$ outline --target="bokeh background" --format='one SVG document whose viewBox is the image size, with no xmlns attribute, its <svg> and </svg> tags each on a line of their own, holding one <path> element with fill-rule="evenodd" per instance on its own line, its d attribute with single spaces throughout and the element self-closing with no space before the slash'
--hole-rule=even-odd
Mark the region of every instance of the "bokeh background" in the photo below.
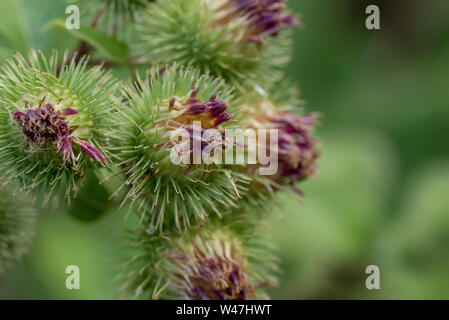
<svg viewBox="0 0 449 320">
<path fill-rule="evenodd" d="M 324 116 L 316 134 L 321 138 L 323 155 L 319 174 L 301 186 L 306 195 L 304 199 L 283 195 L 283 205 L 272 219 L 274 240 L 280 249 L 283 273 L 280 286 L 269 290 L 274 299 L 449 299 L 449 2 L 445 0 L 391 0 L 387 1 L 363 0 L 290 0 L 290 6 L 303 17 L 304 28 L 295 32 L 295 56 L 287 71 L 289 77 L 298 82 L 307 110 L 323 112 Z M 122 262 L 126 252 L 122 241 L 123 227 L 131 228 L 135 222 L 131 220 L 124 221 L 124 212 L 113 211 L 93 223 L 84 223 L 60 212 L 43 212 L 40 218 L 35 242 L 31 252 L 16 269 L 0 277 L 0 298 L 41 299 L 113 299 L 117 297 L 116 267 Z M 43 27 L 53 18 L 65 18 L 65 0 L 0 0 L 0 61 L 18 51 L 25 53 L 32 47 L 44 50 L 75 48 L 76 41 L 60 31 L 44 31 Z M 73 263 L 81 268 L 81 290 L 68 291 L 65 287 L 65 267 Z M 378 4 L 381 11 L 381 30 L 365 30 L 365 7 L 370 4 Z M 365 268 L 373 264 L 379 266 L 381 274 L 380 290 L 367 290 L 365 286 Z"/>
</svg>

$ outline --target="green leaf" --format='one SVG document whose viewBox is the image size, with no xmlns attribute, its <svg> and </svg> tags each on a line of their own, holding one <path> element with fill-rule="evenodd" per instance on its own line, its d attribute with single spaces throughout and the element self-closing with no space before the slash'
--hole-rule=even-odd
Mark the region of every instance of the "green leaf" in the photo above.
<svg viewBox="0 0 449 320">
<path fill-rule="evenodd" d="M 19 51 L 23 53 L 27 51 L 31 42 L 31 34 L 28 22 L 25 15 L 25 7 L 22 1 L 16 0 L 12 1 L 0 1 L 0 33 L 2 40 L 2 47 L 7 43 L 7 45 L 13 51 Z"/>
<path fill-rule="evenodd" d="M 69 33 L 79 39 L 87 42 L 99 50 L 102 55 L 111 60 L 118 63 L 128 64 L 128 56 L 129 50 L 126 44 L 107 34 L 94 28 L 87 26 L 81 26 L 81 28 L 77 30 L 77 29 L 70 30 L 66 28 L 65 22 L 58 20 L 54 20 L 45 28 L 55 28 L 67 31 Z"/>
</svg>

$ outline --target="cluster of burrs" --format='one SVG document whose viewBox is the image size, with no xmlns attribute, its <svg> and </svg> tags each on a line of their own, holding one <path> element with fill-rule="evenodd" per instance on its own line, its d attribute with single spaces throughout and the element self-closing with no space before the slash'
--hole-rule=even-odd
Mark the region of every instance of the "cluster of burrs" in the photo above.
<svg viewBox="0 0 449 320">
<path fill-rule="evenodd" d="M 98 34 L 106 30 L 105 39 L 115 38 L 118 44 L 132 47 L 107 55 L 118 60 L 92 67 L 80 53 L 65 55 L 61 62 L 55 53 L 50 57 L 32 50 L 28 58 L 18 55 L 0 69 L 0 177 L 18 189 L 31 192 L 42 203 L 64 196 L 79 208 L 102 212 L 123 206 L 138 216 L 141 226 L 135 230 L 132 246 L 139 251 L 126 265 L 130 272 L 123 276 L 125 297 L 152 299 L 238 300 L 267 298 L 263 287 L 277 284 L 278 264 L 266 229 L 266 210 L 281 191 L 298 190 L 296 184 L 308 178 L 317 171 L 318 141 L 312 134 L 318 120 L 317 114 L 293 113 L 296 102 L 278 100 L 279 96 L 287 96 L 291 85 L 273 90 L 283 75 L 283 69 L 289 60 L 291 44 L 288 29 L 300 23 L 288 10 L 285 0 L 169 0 L 147 1 L 91 0 L 88 9 L 95 14 L 89 28 L 97 28 Z M 266 177 L 258 171 L 267 164 L 259 158 L 241 157 L 242 163 L 224 162 L 229 154 L 232 159 L 257 147 L 277 163 L 276 171 Z M 145 74 L 138 70 L 132 80 L 119 82 L 104 67 L 118 64 L 129 67 L 136 63 L 149 64 Z M 234 131 L 263 131 L 270 144 L 262 144 L 261 136 L 249 141 L 227 136 Z M 5 249 L 0 245 L 0 256 L 20 257 L 23 251 Z M 132 42 L 116 30 L 126 24 L 132 34 Z M 11 242 L 21 234 L 13 230 L 3 237 Z M 2 209 L 10 205 L 0 203 L 0 229 L 4 223 Z M 84 40 L 79 47 L 92 49 Z M 120 57 L 128 51 L 134 56 Z"/>
</svg>

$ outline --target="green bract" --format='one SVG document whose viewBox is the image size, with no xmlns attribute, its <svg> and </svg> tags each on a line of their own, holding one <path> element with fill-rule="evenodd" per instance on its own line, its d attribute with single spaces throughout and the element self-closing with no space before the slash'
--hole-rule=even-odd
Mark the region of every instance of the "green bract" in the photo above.
<svg viewBox="0 0 449 320">
<path fill-rule="evenodd" d="M 136 230 L 133 236 L 133 241 L 130 245 L 137 250 L 136 255 L 126 263 L 124 267 L 130 271 L 122 275 L 124 281 L 123 290 L 126 298 L 151 299 L 231 300 L 256 299 L 268 298 L 264 291 L 264 286 L 276 285 L 278 272 L 277 260 L 273 255 L 274 249 L 264 234 L 264 228 L 259 222 L 251 221 L 249 217 L 232 218 L 228 217 L 223 220 L 212 222 L 204 226 L 192 228 L 182 235 L 169 233 L 162 237 L 148 234 L 144 229 Z"/>
<path fill-rule="evenodd" d="M 200 123 L 202 128 L 215 129 L 220 132 L 233 121 L 228 121 L 236 107 L 232 102 L 231 90 L 226 87 L 222 80 L 214 79 L 190 68 L 168 66 L 162 69 L 156 67 L 143 78 L 123 86 L 123 105 L 118 106 L 113 118 L 110 133 L 112 147 L 110 149 L 115 163 L 127 179 L 117 191 L 116 195 L 123 189 L 128 189 L 124 202 L 130 203 L 150 227 L 162 229 L 164 225 L 168 225 L 169 229 L 175 227 L 179 230 L 188 227 L 193 223 L 206 221 L 211 212 L 221 215 L 227 210 L 235 205 L 235 201 L 240 197 L 239 190 L 241 183 L 248 183 L 247 178 L 219 164 L 214 163 L 208 164 L 202 161 L 198 164 L 177 163 L 173 161 L 174 144 L 171 136 L 181 129 L 189 131 L 194 123 Z M 192 150 L 188 147 L 186 151 L 188 159 Z M 188 142 L 193 136 L 188 136 Z"/>
<path fill-rule="evenodd" d="M 23 257 L 23 255 L 27 253 L 32 241 L 35 232 L 36 214 L 35 210 L 31 207 L 30 203 L 25 201 L 23 197 L 14 196 L 10 193 L 3 189 L 0 192 L 0 274 L 11 267 Z"/>
<path fill-rule="evenodd" d="M 116 89 L 116 83 L 112 77 L 99 66 L 89 68 L 84 58 L 76 65 L 67 60 L 67 55 L 59 62 L 55 51 L 48 59 L 43 53 L 31 51 L 28 60 L 19 54 L 13 60 L 9 60 L 0 68 L 0 173 L 4 178 L 5 183 L 18 180 L 21 190 L 36 190 L 39 200 L 46 202 L 54 191 L 58 193 L 62 192 L 67 197 L 76 194 L 85 176 L 86 168 L 101 165 L 107 165 L 107 155 L 102 151 L 104 143 L 105 120 L 111 115 L 112 97 Z"/>
<path fill-rule="evenodd" d="M 260 30 L 254 30 L 254 18 L 238 8 L 238 1 L 228 0 L 171 0 L 169 1 L 158 1 L 149 5 L 143 14 L 137 26 L 141 39 L 137 49 L 147 61 L 165 64 L 175 62 L 179 64 L 192 65 L 204 72 L 209 72 L 213 75 L 224 79 L 241 92 L 249 88 L 266 87 L 270 86 L 278 80 L 282 74 L 280 70 L 289 60 L 291 43 L 283 30 L 275 36 L 265 34 Z M 225 5 L 234 6 L 233 10 L 224 8 Z"/>
</svg>

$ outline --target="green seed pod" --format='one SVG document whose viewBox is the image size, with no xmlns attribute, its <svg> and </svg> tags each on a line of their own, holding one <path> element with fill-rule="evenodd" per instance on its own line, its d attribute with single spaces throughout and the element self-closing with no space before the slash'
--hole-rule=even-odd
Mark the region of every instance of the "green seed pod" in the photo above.
<svg viewBox="0 0 449 320">
<path fill-rule="evenodd" d="M 278 262 L 273 255 L 274 247 L 261 235 L 266 233 L 259 223 L 242 218 L 238 219 L 215 221 L 200 227 L 194 227 L 182 235 L 174 234 L 166 234 L 162 237 L 148 234 L 142 229 L 135 231 L 132 246 L 139 250 L 136 255 L 124 265 L 129 272 L 122 275 L 124 282 L 122 289 L 126 298 L 149 299 L 227 300 L 268 299 L 263 287 L 277 284 Z"/>
<path fill-rule="evenodd" d="M 281 68 L 289 61 L 291 42 L 284 29 L 298 24 L 296 18 L 286 12 L 284 0 L 271 1 L 247 0 L 243 1 L 233 0 L 168 0 L 154 2 L 144 12 L 137 28 L 142 40 L 137 49 L 146 61 L 167 64 L 175 61 L 180 64 L 192 65 L 204 72 L 209 72 L 213 75 L 224 79 L 240 91 L 250 88 L 267 87 L 278 80 L 282 76 Z"/>
<path fill-rule="evenodd" d="M 0 274 L 11 268 L 16 263 L 28 252 L 30 246 L 35 232 L 36 216 L 36 212 L 27 201 L 24 200 L 23 196 L 14 196 L 4 189 L 0 190 Z"/>
<path fill-rule="evenodd" d="M 195 158 L 195 154 L 201 156 L 208 147 L 214 146 L 215 140 L 206 140 L 203 133 L 212 128 L 221 138 L 225 129 L 230 123 L 231 114 L 235 108 L 231 101 L 231 90 L 226 87 L 222 80 L 210 78 L 193 69 L 174 66 L 161 70 L 156 67 L 146 75 L 144 80 L 140 79 L 135 83 L 122 86 L 124 105 L 120 106 L 112 119 L 110 134 L 111 142 L 111 152 L 117 165 L 127 178 L 117 192 L 128 189 L 123 203 L 127 202 L 141 214 L 141 221 L 148 215 L 150 228 L 162 230 L 164 225 L 175 226 L 180 230 L 188 228 L 193 223 L 205 221 L 210 211 L 219 215 L 235 205 L 235 201 L 239 198 L 238 184 L 248 182 L 246 177 L 214 162 L 206 162 Z M 216 144 L 222 151 L 229 147 L 224 140 Z M 182 138 L 184 142 L 178 142 L 178 138 Z M 195 125 L 200 127 L 197 133 Z"/>
<path fill-rule="evenodd" d="M 86 167 L 106 166 L 107 158 L 103 152 L 105 123 L 104 119 L 110 116 L 113 95 L 116 89 L 115 82 L 110 75 L 98 67 L 88 68 L 84 58 L 77 64 L 67 61 L 67 54 L 59 64 L 56 51 L 48 58 L 42 53 L 31 51 L 28 61 L 19 54 L 13 60 L 9 60 L 0 68 L 0 173 L 4 178 L 5 183 L 17 180 L 22 191 L 34 190 L 37 194 L 37 199 L 46 203 L 53 192 L 62 193 L 68 198 L 77 192 L 85 176 Z"/>
</svg>

